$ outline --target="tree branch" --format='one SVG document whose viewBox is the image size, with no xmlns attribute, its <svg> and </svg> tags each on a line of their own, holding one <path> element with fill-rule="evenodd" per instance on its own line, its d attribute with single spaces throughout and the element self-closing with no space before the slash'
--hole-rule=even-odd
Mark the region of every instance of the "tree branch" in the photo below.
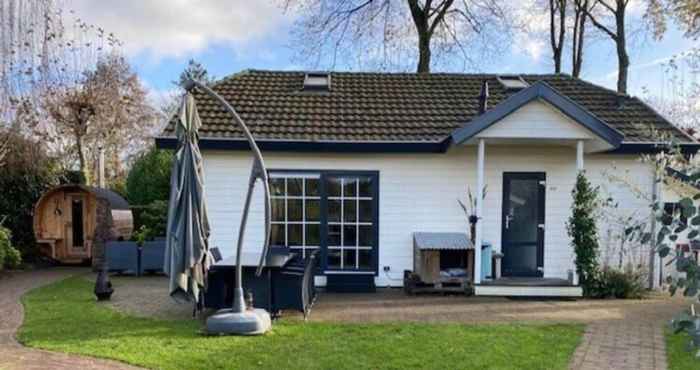
<svg viewBox="0 0 700 370">
<path fill-rule="evenodd" d="M 455 0 L 445 0 L 435 9 L 440 9 L 438 8 L 442 7 L 438 13 L 433 20 L 433 21 L 429 28 L 429 33 L 431 36 L 434 32 L 437 25 L 441 23 L 442 19 L 444 19 L 446 13 L 452 5 L 454 1 Z"/>
<path fill-rule="evenodd" d="M 594 26 L 595 26 L 599 29 L 605 33 L 617 42 L 618 38 L 617 33 L 612 31 L 606 26 L 599 22 L 591 12 L 597 3 L 603 3 L 599 0 L 589 9 L 584 9 L 586 16 L 590 19 Z"/>
</svg>

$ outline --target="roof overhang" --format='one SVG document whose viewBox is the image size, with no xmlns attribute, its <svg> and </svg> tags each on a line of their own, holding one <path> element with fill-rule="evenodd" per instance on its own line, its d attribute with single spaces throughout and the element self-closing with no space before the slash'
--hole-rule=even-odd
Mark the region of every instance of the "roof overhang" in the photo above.
<svg viewBox="0 0 700 370">
<path fill-rule="evenodd" d="M 283 140 L 255 140 L 261 150 L 268 151 L 321 152 L 360 153 L 445 153 L 451 143 L 447 139 L 439 142 L 377 142 L 369 141 L 365 142 L 331 141 L 305 141 Z M 203 138 L 199 140 L 199 148 L 205 150 L 250 150 L 250 146 L 246 140 L 230 138 Z M 161 149 L 175 149 L 177 145 L 177 137 L 155 137 L 156 146 Z"/>
<path fill-rule="evenodd" d="M 614 149 L 618 148 L 622 142 L 624 135 L 613 128 L 577 103 L 565 96 L 543 81 L 539 81 L 516 93 L 495 106 L 483 114 L 478 116 L 453 132 L 451 136 L 452 140 L 456 145 L 464 143 L 525 105 L 536 100 L 540 99 L 548 103 L 576 122 L 582 125 Z"/>
</svg>

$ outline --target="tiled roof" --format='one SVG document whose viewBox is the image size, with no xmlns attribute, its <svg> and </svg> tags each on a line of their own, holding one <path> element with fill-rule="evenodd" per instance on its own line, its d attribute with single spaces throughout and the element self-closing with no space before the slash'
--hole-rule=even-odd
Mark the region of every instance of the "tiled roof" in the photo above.
<svg viewBox="0 0 700 370">
<path fill-rule="evenodd" d="M 482 81 L 488 81 L 490 89 L 489 107 L 492 107 L 514 93 L 505 90 L 493 74 L 415 74 L 332 72 L 330 92 L 302 92 L 305 72 L 248 70 L 222 79 L 212 88 L 231 103 L 250 128 L 256 140 L 342 142 L 442 142 L 457 128 L 470 122 L 478 113 L 478 97 Z M 626 136 L 624 142 L 647 142 L 654 140 L 649 134 L 652 127 L 683 142 L 690 142 L 687 136 L 635 97 L 619 97 L 615 92 L 568 75 L 521 75 L 530 84 L 542 80 Z M 195 95 L 203 125 L 200 132 L 201 138 L 219 138 L 242 139 L 241 131 L 234 124 L 228 113 L 212 99 L 197 91 Z M 165 129 L 163 136 L 174 136 L 172 121 Z"/>
</svg>

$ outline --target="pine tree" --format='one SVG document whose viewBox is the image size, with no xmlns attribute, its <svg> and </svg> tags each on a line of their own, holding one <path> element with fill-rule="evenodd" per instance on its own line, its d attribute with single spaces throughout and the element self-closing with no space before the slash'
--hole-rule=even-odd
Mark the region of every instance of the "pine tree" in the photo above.
<svg viewBox="0 0 700 370">
<path fill-rule="evenodd" d="M 203 65 L 193 59 L 190 59 L 187 66 L 180 75 L 178 81 L 173 81 L 173 83 L 181 87 L 183 87 L 189 78 L 191 78 L 207 85 L 213 84 L 216 80 L 215 76 L 211 76 Z"/>
</svg>

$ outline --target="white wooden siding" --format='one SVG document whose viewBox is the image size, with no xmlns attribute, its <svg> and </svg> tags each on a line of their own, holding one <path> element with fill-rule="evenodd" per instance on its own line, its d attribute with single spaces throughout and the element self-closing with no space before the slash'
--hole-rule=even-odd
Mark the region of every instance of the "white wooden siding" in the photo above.
<svg viewBox="0 0 700 370">
<path fill-rule="evenodd" d="M 270 152 L 264 153 L 266 165 L 271 169 L 379 170 L 379 274 L 375 282 L 381 286 L 402 284 L 403 270 L 412 268 L 412 233 L 418 231 L 468 232 L 468 223 L 456 200 L 466 198 L 467 188 L 474 190 L 476 179 L 476 146 L 455 147 L 445 154 L 380 154 L 290 153 Z M 545 226 L 545 260 L 544 273 L 546 277 L 566 278 L 568 270 L 573 269 L 573 255 L 565 228 L 565 223 L 570 213 L 571 193 L 575 178 L 576 162 L 575 148 L 550 146 L 495 146 L 487 144 L 485 176 L 488 188 L 484 206 L 484 240 L 492 242 L 496 250 L 500 250 L 502 188 L 503 172 L 544 171 L 547 177 Z M 252 159 L 248 152 L 226 152 L 204 151 L 206 195 L 212 227 L 211 245 L 219 247 L 225 257 L 233 254 Z M 620 168 L 628 168 L 643 187 L 651 189 L 651 172 L 636 160 L 637 156 L 601 155 L 587 155 L 585 165 L 590 178 L 597 184 L 608 183 L 601 171 L 612 168 L 613 161 Z M 257 192 L 252 206 L 246 238 L 245 249 L 249 251 L 259 251 L 263 236 L 263 213 L 261 193 Z M 615 185 L 608 185 L 624 208 L 637 209 L 646 207 L 632 193 Z M 383 273 L 383 266 L 390 266 L 389 274 Z"/>
<path fill-rule="evenodd" d="M 487 138 L 524 138 L 541 139 L 545 138 L 550 139 L 592 139 L 596 137 L 593 133 L 544 101 L 536 100 L 525 105 L 492 126 L 479 133 L 476 137 Z"/>
</svg>

